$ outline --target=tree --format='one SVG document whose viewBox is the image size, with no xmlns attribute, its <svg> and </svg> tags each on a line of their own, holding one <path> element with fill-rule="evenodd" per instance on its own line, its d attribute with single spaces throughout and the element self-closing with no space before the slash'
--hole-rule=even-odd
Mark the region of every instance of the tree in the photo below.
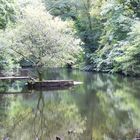
<svg viewBox="0 0 140 140">
<path fill-rule="evenodd" d="M 139 48 L 140 44 L 140 21 L 135 21 L 132 27 L 131 28 L 131 32 L 128 33 L 128 36 L 126 42 L 122 45 L 121 49 L 124 53 L 125 54 L 116 58 L 117 63 L 119 63 L 119 67 L 123 72 L 123 73 L 127 75 L 128 74 L 135 75 L 139 75 L 140 73 L 140 46 Z"/>
<path fill-rule="evenodd" d="M 17 5 L 15 1 L 13 0 L 0 0 L 0 37 L 2 34 L 2 30 L 4 30 L 9 26 L 10 26 L 14 23 L 16 22 L 17 10 Z M 1 41 L 0 39 L 0 68 L 1 72 L 3 70 L 7 70 L 5 71 L 11 72 L 11 71 L 14 66 L 14 60 L 13 62 L 12 57 L 6 52 L 8 51 L 3 44 L 1 44 L 2 39 Z"/>
<path fill-rule="evenodd" d="M 59 18 L 55 18 L 50 15 L 50 14 L 46 13 L 43 4 L 38 4 L 38 6 L 34 7 L 34 5 L 28 5 L 22 12 L 22 17 L 19 21 L 19 26 L 18 23 L 16 28 L 11 30 L 12 31 L 6 30 L 4 33 L 7 37 L 6 41 L 9 40 L 7 45 L 13 52 L 14 53 L 19 56 L 20 59 L 25 59 L 32 62 L 36 67 L 37 72 L 39 77 L 39 80 L 42 80 L 41 70 L 39 66 L 58 66 L 63 65 L 69 62 L 69 61 L 74 63 L 76 60 L 76 56 L 83 50 L 79 47 L 80 41 L 80 39 L 76 38 L 74 35 L 74 30 L 71 29 L 70 25 L 66 22 L 62 22 Z"/>
<path fill-rule="evenodd" d="M 131 74 L 135 72 L 132 69 L 126 70 L 126 65 L 130 64 L 131 63 L 128 58 L 128 55 L 125 54 L 129 53 L 124 48 L 123 46 L 128 46 L 125 44 L 129 44 L 131 41 L 130 36 L 129 38 L 129 33 L 131 33 L 131 29 L 136 20 L 139 20 L 138 15 L 135 11 L 130 5 L 133 6 L 131 2 L 133 1 L 110 0 L 112 1 L 108 0 L 102 5 L 100 14 L 101 14 L 103 21 L 103 28 L 102 33 L 100 36 L 99 46 L 98 50 L 94 53 L 92 53 L 90 61 L 92 68 L 90 69 L 94 70 L 110 72 L 122 72 L 126 74 L 128 73 Z M 123 58 L 124 58 L 126 57 L 128 63 L 123 63 Z M 137 49 L 133 46 L 133 49 L 136 49 L 138 53 L 138 46 Z M 134 68 L 135 66 L 139 64 L 133 63 Z M 135 57 L 130 57 L 133 58 Z"/>
<path fill-rule="evenodd" d="M 79 3 L 78 5 L 79 1 L 76 5 L 76 0 L 64 0 L 66 1 L 60 0 L 54 0 L 48 1 L 50 0 L 44 0 L 45 5 L 48 12 L 52 15 L 61 17 L 63 20 L 72 19 L 72 20 L 76 20 L 78 12 L 77 10 Z"/>
<path fill-rule="evenodd" d="M 71 19 L 75 22 L 74 26 L 75 30 L 76 28 L 77 34 L 85 44 L 84 43 L 85 52 L 88 53 L 94 52 L 98 47 L 99 46 L 98 43 L 99 37 L 101 33 L 102 26 L 101 23 L 101 19 L 99 18 L 99 14 L 100 8 L 99 8 L 103 2 L 103 0 L 102 1 L 96 0 L 80 0 L 82 1 L 74 0 L 68 0 L 64 1 L 60 0 L 55 1 L 55 0 L 50 1 L 48 0 L 44 0 L 46 4 L 46 6 L 49 12 L 53 15 L 58 16 L 65 20 L 70 19 Z"/>
<path fill-rule="evenodd" d="M 14 1 L 15 0 L 0 0 L 0 29 L 5 29 L 10 22 L 15 22 L 16 18 L 15 19 L 16 15 L 15 17 L 16 13 L 16 5 Z"/>
</svg>

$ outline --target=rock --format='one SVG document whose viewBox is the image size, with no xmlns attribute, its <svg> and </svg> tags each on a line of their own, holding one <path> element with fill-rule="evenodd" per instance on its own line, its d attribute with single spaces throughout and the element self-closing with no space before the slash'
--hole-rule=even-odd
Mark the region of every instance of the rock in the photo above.
<svg viewBox="0 0 140 140">
<path fill-rule="evenodd" d="M 61 140 L 61 138 L 57 136 L 56 135 L 56 140 Z"/>
</svg>

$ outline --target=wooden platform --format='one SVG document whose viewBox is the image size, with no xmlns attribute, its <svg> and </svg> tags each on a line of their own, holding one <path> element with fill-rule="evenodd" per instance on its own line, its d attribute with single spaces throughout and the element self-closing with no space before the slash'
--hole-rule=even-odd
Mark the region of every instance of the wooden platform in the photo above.
<svg viewBox="0 0 140 140">
<path fill-rule="evenodd" d="M 27 76 L 25 77 L 18 77 L 12 76 L 10 77 L 0 77 L 0 80 L 29 80 L 33 78 Z"/>
<path fill-rule="evenodd" d="M 23 95 L 27 94 L 31 94 L 33 92 L 29 91 L 25 91 L 27 92 L 0 92 L 0 96 L 2 95 L 6 95 L 5 94 L 7 95 L 18 94 L 25 94 Z"/>
</svg>

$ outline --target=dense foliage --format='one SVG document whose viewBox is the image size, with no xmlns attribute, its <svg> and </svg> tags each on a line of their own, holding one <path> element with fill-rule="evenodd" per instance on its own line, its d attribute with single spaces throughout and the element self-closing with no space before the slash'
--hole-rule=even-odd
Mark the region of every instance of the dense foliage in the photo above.
<svg viewBox="0 0 140 140">
<path fill-rule="evenodd" d="M 28 0 L 24 1 L 22 0 L 18 0 L 18 5 L 13 1 L 9 1 L 1 0 L 0 5 L 1 9 L 0 11 L 1 17 L 0 21 L 1 29 L 6 29 L 2 34 L 8 38 L 6 39 L 4 38 L 6 45 L 18 54 L 23 54 L 19 56 L 21 56 L 32 61 L 37 64 L 37 62 L 42 63 L 48 66 L 51 66 L 55 64 L 62 64 L 79 62 L 83 61 L 83 53 L 81 56 L 81 50 L 79 46 L 83 47 L 85 53 L 84 58 L 85 66 L 82 65 L 85 70 L 99 71 L 110 72 L 120 72 L 125 74 L 134 75 L 138 75 L 140 70 L 139 69 L 140 62 L 139 61 L 140 52 L 139 49 L 139 41 L 140 35 L 139 31 L 140 25 L 140 0 L 80 0 L 82 1 L 74 0 L 64 0 L 66 1 L 58 0 L 34 0 Z M 6 28 L 11 22 L 16 21 L 16 24 L 14 28 Z M 15 10 L 15 6 L 17 10 Z M 79 37 L 81 41 L 78 39 Z"/>
<path fill-rule="evenodd" d="M 18 18 L 16 25 L 14 28 L 8 28 L 4 30 L 1 34 L 1 45 L 5 46 L 9 51 L 10 55 L 13 55 L 18 56 L 18 61 L 24 59 L 28 61 L 33 63 L 33 65 L 38 67 L 39 66 L 62 66 L 68 63 L 70 63 L 74 64 L 77 60 L 77 59 L 82 52 L 82 48 L 78 45 L 82 44 L 82 43 L 79 38 L 75 36 L 75 31 L 71 28 L 72 22 L 61 21 L 61 19 L 57 17 L 57 18 L 52 17 L 45 9 L 42 2 L 38 0 L 33 2 L 28 3 L 24 2 L 20 4 L 20 10 L 21 14 Z"/>
<path fill-rule="evenodd" d="M 70 20 L 70 19 L 74 21 L 74 27 L 77 31 L 77 35 L 80 36 L 80 37 L 85 44 L 84 47 L 86 52 L 93 52 L 97 49 L 98 45 L 98 40 L 101 33 L 101 27 L 102 29 L 101 20 L 97 15 L 99 14 L 98 7 L 100 7 L 102 3 L 103 0 L 99 1 L 89 0 L 84 0 L 80 1 L 76 0 L 68 0 L 64 1 L 60 0 L 53 0 L 51 1 L 47 0 L 43 0 L 45 1 L 47 10 L 52 14 L 52 15 L 61 17 L 64 20 Z"/>
<path fill-rule="evenodd" d="M 5 29 L 9 23 L 10 24 L 11 22 L 15 22 L 16 18 L 16 3 L 15 5 L 14 0 L 0 0 L 0 29 Z"/>
<path fill-rule="evenodd" d="M 10 26 L 14 25 L 15 21 L 16 23 L 17 17 L 17 13 L 18 15 L 17 8 L 17 3 L 13 0 L 0 0 L 0 39 L 1 37 L 0 42 L 2 41 L 1 34 L 2 36 L 2 30 L 6 30 L 7 27 Z M 7 52 L 9 52 L 9 48 L 8 50 L 1 42 L 0 45 L 0 70 L 6 69 L 4 70 L 6 70 L 10 69 L 10 73 L 13 67 L 14 68 L 16 63 L 15 62 L 14 60 L 13 62 L 13 57 Z"/>
<path fill-rule="evenodd" d="M 45 0 L 47 9 L 51 8 L 50 9 L 50 13 L 56 16 L 60 16 L 64 20 L 71 18 L 75 23 L 74 27 L 77 31 L 77 33 L 84 43 L 86 65 L 85 70 L 92 70 L 110 72 L 120 72 L 126 74 L 139 74 L 139 47 L 138 38 L 140 37 L 138 31 L 140 27 L 139 23 L 140 13 L 140 0 L 105 0 L 84 0 L 80 1 L 74 0 L 63 2 L 59 0 L 55 1 L 51 1 L 51 5 L 48 0 Z M 134 49 L 137 53 L 135 56 Z"/>
<path fill-rule="evenodd" d="M 105 17 L 105 22 L 103 22 L 104 27 L 100 39 L 100 44 L 99 48 L 91 57 L 91 65 L 92 63 L 94 69 L 96 70 L 100 70 L 114 72 L 121 72 L 125 74 L 129 74 L 134 75 L 139 73 L 138 64 L 139 66 L 139 57 L 138 59 L 139 53 L 139 46 L 138 42 L 139 34 L 137 29 L 136 31 L 136 27 L 138 29 L 140 21 L 139 20 L 139 11 L 136 12 L 134 9 L 135 6 L 130 2 L 126 1 L 127 2 L 121 1 L 110 1 L 110 4 L 108 1 L 101 7 L 102 9 L 101 16 Z M 136 53 L 137 51 L 137 55 L 133 55 L 135 49 Z M 138 2 L 137 5 L 139 4 Z"/>
</svg>

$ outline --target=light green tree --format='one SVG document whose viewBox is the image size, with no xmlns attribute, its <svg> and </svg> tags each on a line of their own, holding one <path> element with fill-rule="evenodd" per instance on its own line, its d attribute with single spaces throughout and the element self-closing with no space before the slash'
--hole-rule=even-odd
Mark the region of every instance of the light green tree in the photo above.
<svg viewBox="0 0 140 140">
<path fill-rule="evenodd" d="M 50 14 L 46 13 L 45 9 L 42 3 L 39 3 L 35 5 L 28 4 L 22 11 L 22 16 L 20 20 L 19 20 L 15 29 L 8 29 L 4 32 L 4 36 L 8 36 L 4 39 L 4 42 L 8 47 L 11 51 L 11 52 L 19 57 L 19 59 L 23 59 L 23 58 L 31 62 L 36 66 L 40 81 L 41 79 L 42 81 L 41 72 L 41 67 L 44 66 L 61 66 L 65 64 L 70 62 L 74 63 L 76 62 L 76 58 L 78 54 L 82 52 L 82 50 L 79 46 L 81 42 L 80 39 L 76 38 L 74 35 L 74 30 L 72 30 L 71 26 L 72 22 L 70 23 L 61 21 L 61 19 L 52 17 Z M 7 42 L 8 39 L 8 44 Z"/>
</svg>

